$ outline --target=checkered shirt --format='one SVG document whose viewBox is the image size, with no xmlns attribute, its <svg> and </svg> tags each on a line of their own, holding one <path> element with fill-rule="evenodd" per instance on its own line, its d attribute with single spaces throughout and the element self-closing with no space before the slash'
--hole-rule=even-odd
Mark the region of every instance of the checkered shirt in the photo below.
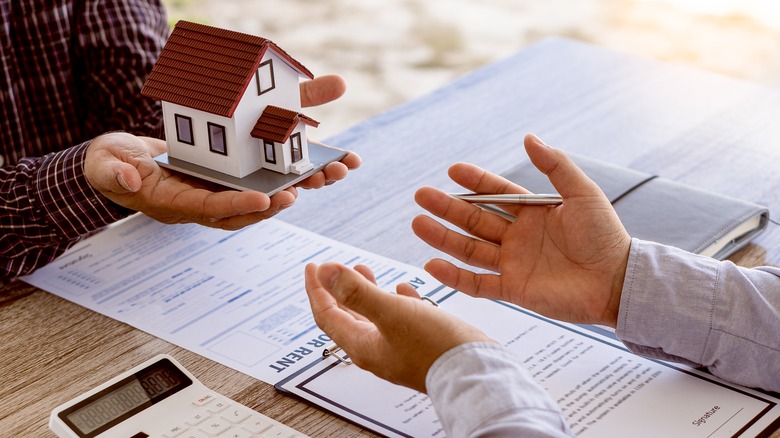
<svg viewBox="0 0 780 438">
<path fill-rule="evenodd" d="M 83 171 L 84 156 L 91 139 L 106 132 L 121 130 L 135 134 L 159 136 L 162 115 L 159 103 L 141 96 L 140 90 L 167 38 L 169 30 L 163 6 L 156 0 L 0 0 L 2 23 L 0 30 L 0 149 L 0 267 L 0 284 L 27 273 L 50 261 L 82 237 L 131 213 L 102 196 L 89 185 Z"/>
</svg>

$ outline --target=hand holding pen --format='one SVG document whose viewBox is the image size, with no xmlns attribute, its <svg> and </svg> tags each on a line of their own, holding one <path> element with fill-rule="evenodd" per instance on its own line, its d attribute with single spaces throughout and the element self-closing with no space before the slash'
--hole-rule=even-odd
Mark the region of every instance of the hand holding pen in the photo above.
<svg viewBox="0 0 780 438">
<path fill-rule="evenodd" d="M 457 163 L 449 169 L 449 177 L 471 194 L 452 196 L 432 187 L 422 187 L 415 195 L 416 202 L 440 222 L 427 215 L 418 215 L 411 224 L 414 233 L 432 247 L 472 267 L 453 263 L 445 258 L 434 258 L 424 265 L 427 271 L 445 285 L 474 296 L 508 301 L 555 319 L 615 326 L 619 301 L 631 241 L 610 203 L 599 187 L 561 151 L 547 146 L 532 135 L 525 138 L 525 149 L 536 168 L 547 176 L 560 197 L 528 193 L 523 187 L 471 164 Z"/>
</svg>

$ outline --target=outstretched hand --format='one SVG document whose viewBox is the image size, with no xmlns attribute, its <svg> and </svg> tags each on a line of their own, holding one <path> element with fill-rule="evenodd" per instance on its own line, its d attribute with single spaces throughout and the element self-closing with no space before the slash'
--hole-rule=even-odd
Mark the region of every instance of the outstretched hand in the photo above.
<svg viewBox="0 0 780 438">
<path fill-rule="evenodd" d="M 109 133 L 94 139 L 88 148 L 84 165 L 84 171 L 90 184 L 110 200 L 124 207 L 142 212 L 163 223 L 196 223 L 211 227 L 229 230 L 236 230 L 271 217 L 294 204 L 297 197 L 297 188 L 319 188 L 345 178 L 349 170 L 357 168 L 360 164 L 360 157 L 351 151 L 339 162 L 330 163 L 321 171 L 317 172 L 305 180 L 270 197 L 264 193 L 227 190 L 220 186 L 162 168 L 154 161 L 154 157 L 166 151 L 166 143 L 158 139 L 134 136 L 124 133 Z M 336 99 L 344 93 L 345 85 L 342 77 L 331 75 L 301 83 L 301 102 L 304 107 L 323 104 Z"/>
<path fill-rule="evenodd" d="M 211 227 L 229 230 L 235 230 L 270 217 L 293 204 L 297 196 L 296 188 L 289 188 L 270 197 L 263 193 L 228 190 L 193 177 L 159 167 L 153 157 L 167 150 L 164 140 L 145 137 L 138 137 L 124 133 L 109 133 L 94 139 L 88 149 L 84 165 L 87 177 L 91 185 L 115 203 L 130 209 L 142 212 L 154 219 L 167 224 L 192 222 Z"/>
<path fill-rule="evenodd" d="M 563 204 L 558 206 L 504 206 L 504 210 L 517 218 L 513 222 L 430 187 L 420 188 L 415 196 L 417 203 L 433 215 L 451 223 L 467 233 L 461 234 L 424 215 L 415 218 L 411 226 L 416 235 L 430 245 L 466 263 L 495 273 L 476 273 L 441 259 L 430 260 L 424 268 L 442 283 L 471 295 L 508 301 L 550 317 L 573 322 L 602 324 L 615 327 L 630 244 L 630 238 L 605 195 L 562 151 L 548 147 L 533 135 L 528 135 L 524 142 L 527 153 L 533 164 L 546 175 L 563 199 Z M 457 183 L 474 193 L 529 193 L 525 189 L 503 178 L 472 165 L 460 163 L 450 167 L 449 176 Z"/>
<path fill-rule="evenodd" d="M 318 267 L 313 264 L 306 265 L 306 288 L 315 320 L 320 328 L 347 353 L 355 364 L 388 381 L 425 392 L 425 381 L 428 370 L 436 359 L 451 348 L 464 343 L 491 340 L 477 329 L 449 314 L 421 300 L 412 287 L 407 284 L 399 284 L 396 295 L 383 291 L 375 285 L 373 274 L 367 267 L 359 266 L 353 270 L 337 263 L 328 263 Z"/>
</svg>

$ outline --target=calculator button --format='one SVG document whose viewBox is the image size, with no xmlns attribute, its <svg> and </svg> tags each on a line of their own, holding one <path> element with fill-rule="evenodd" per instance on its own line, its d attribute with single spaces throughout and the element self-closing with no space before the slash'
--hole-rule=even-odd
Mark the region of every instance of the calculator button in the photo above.
<svg viewBox="0 0 780 438">
<path fill-rule="evenodd" d="M 218 438 L 253 438 L 253 435 L 244 429 L 232 428 L 222 434 L 220 434 Z"/>
<path fill-rule="evenodd" d="M 210 436 L 216 436 L 230 428 L 230 423 L 224 420 L 218 419 L 209 419 L 211 420 L 202 423 L 199 427 L 200 430 L 204 432 Z"/>
<path fill-rule="evenodd" d="M 249 431 L 253 433 L 261 433 L 271 428 L 274 424 L 270 419 L 254 415 L 249 420 L 244 422 L 241 426 Z"/>
<path fill-rule="evenodd" d="M 179 424 L 181 425 L 176 425 L 167 429 L 164 433 L 164 437 L 167 438 L 172 438 L 177 437 L 185 432 L 188 428 L 184 425 Z"/>
<path fill-rule="evenodd" d="M 199 424 L 210 417 L 209 413 L 204 410 L 202 410 L 190 416 L 186 421 L 186 423 L 192 426 Z"/>
<path fill-rule="evenodd" d="M 241 409 L 232 408 L 225 411 L 221 414 L 221 417 L 229 421 L 234 424 L 240 423 L 251 416 L 251 414 L 245 410 Z"/>
<path fill-rule="evenodd" d="M 203 406 L 211 402 L 216 398 L 214 394 L 207 394 L 193 401 L 194 406 Z"/>
<path fill-rule="evenodd" d="M 179 438 L 210 438 L 206 434 L 200 431 L 196 430 L 191 430 L 178 437 Z"/>
<path fill-rule="evenodd" d="M 213 414 L 213 413 L 217 413 L 222 411 L 228 408 L 231 404 L 224 400 L 219 400 L 207 406 L 208 413 L 209 412 Z"/>
<path fill-rule="evenodd" d="M 258 436 L 261 438 L 292 438 L 298 436 L 297 433 L 286 428 L 281 426 L 276 426 L 266 431 Z"/>
</svg>

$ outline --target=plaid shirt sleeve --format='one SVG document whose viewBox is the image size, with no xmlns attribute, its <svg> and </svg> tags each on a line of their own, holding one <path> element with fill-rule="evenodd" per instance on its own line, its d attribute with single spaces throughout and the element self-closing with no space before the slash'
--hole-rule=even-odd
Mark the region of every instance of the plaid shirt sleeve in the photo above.
<svg viewBox="0 0 780 438">
<path fill-rule="evenodd" d="M 164 9 L 159 0 L 75 0 L 50 3 L 37 0 L 1 2 L 3 26 L 0 30 L 0 39 L 5 41 L 0 51 L 0 161 L 5 161 L 5 167 L 0 168 L 0 284 L 25 274 L 50 261 L 84 236 L 132 212 L 111 202 L 90 186 L 83 171 L 83 160 L 91 139 L 106 132 L 120 130 L 140 135 L 161 136 L 161 109 L 159 103 L 140 96 L 140 90 L 168 36 L 168 27 Z"/>
<path fill-rule="evenodd" d="M 130 211 L 110 203 L 87 183 L 83 171 L 83 161 L 89 142 L 38 159 L 23 159 L 14 167 L 0 170 L 0 203 L 3 207 L 0 213 L 3 234 L 0 238 L 2 278 L 7 279 L 30 272 L 35 268 L 50 261 L 82 237 L 97 229 L 126 216 Z"/>
</svg>

